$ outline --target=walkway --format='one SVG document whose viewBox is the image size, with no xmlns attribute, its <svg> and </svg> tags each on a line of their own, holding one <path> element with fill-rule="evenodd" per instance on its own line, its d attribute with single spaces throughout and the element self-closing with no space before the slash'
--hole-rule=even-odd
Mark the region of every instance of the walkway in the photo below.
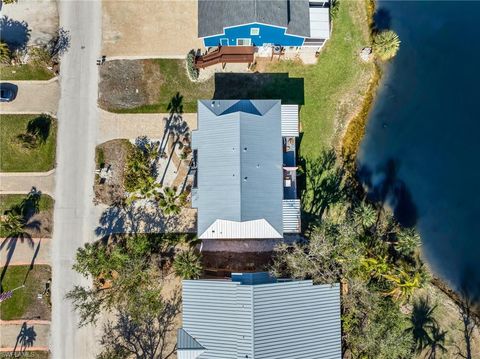
<svg viewBox="0 0 480 359">
<path fill-rule="evenodd" d="M 32 186 L 43 193 L 53 196 L 55 183 L 55 169 L 48 172 L 18 172 L 20 173 L 12 172 L 0 172 L 0 194 L 30 193 Z"/>
<path fill-rule="evenodd" d="M 56 114 L 58 102 L 60 94 L 59 83 L 56 78 L 46 81 L 7 81 L 18 86 L 18 90 L 16 98 L 11 102 L 4 102 L 0 103 L 0 114 L 22 114 L 43 113 Z"/>
<path fill-rule="evenodd" d="M 145 136 L 158 139 L 163 137 L 164 131 L 164 127 L 166 123 L 166 119 L 170 116 L 168 113 L 144 114 L 118 114 L 100 110 L 100 120 L 99 131 L 97 139 L 97 144 L 116 139 L 134 139 L 140 136 Z M 197 117 L 196 113 L 186 113 L 182 115 L 183 120 L 186 121 L 190 129 L 196 129 L 197 123 Z"/>
<path fill-rule="evenodd" d="M 93 239 L 93 212 L 94 154 L 98 117 L 97 103 L 98 87 L 98 71 L 96 60 L 101 54 L 101 1 L 59 1 L 60 26 L 71 33 L 71 46 L 62 58 L 61 71 L 61 94 L 58 112 L 57 162 L 54 218 L 55 228 L 52 243 L 52 317 L 51 340 L 52 359 L 96 358 L 99 334 L 94 326 L 78 328 L 79 317 L 73 308 L 72 302 L 65 299 L 65 294 L 72 289 L 74 285 L 90 285 L 89 281 L 72 269 L 77 249 Z"/>
<path fill-rule="evenodd" d="M 13 238 L 0 238 L 0 267 L 5 265 L 9 252 L 13 252 L 10 259 L 9 265 L 31 265 L 32 263 L 36 265 L 51 265 L 51 240 L 48 238 L 34 238 L 30 241 L 26 239 L 24 240 Z"/>
<path fill-rule="evenodd" d="M 0 352 L 13 352 L 16 345 L 16 351 L 17 353 L 23 350 L 22 342 L 24 341 L 29 344 L 25 345 L 26 350 L 38 350 L 47 351 L 48 349 L 50 329 L 50 322 L 46 321 L 28 320 L 17 320 L 13 321 L 0 321 L 1 326 L 0 345 Z"/>
</svg>

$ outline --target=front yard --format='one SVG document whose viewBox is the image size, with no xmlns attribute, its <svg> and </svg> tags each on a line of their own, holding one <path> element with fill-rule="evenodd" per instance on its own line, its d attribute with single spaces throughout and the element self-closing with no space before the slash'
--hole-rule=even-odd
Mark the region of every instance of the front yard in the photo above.
<svg viewBox="0 0 480 359">
<path fill-rule="evenodd" d="M 48 80 L 54 77 L 55 75 L 52 71 L 48 70 L 45 66 L 41 65 L 30 64 L 16 65 L 10 65 L 0 64 L 0 77 L 3 81 L 36 80 Z"/>
<path fill-rule="evenodd" d="M 16 207 L 20 211 L 25 222 L 25 232 L 34 237 L 48 238 L 52 236 L 53 226 L 53 215 L 54 201 L 50 196 L 42 194 L 37 197 L 20 194 L 7 194 L 5 195 L 0 195 L 0 217 L 5 215 L 10 210 L 16 211 Z M 11 234 L 2 226 L 0 229 L 0 238 L 6 237 Z"/>
<path fill-rule="evenodd" d="M 5 272 L 1 284 L 2 292 L 15 289 L 25 284 L 25 287 L 15 290 L 12 297 L 1 303 L 0 308 L 0 320 L 33 319 L 50 320 L 51 316 L 50 310 L 49 295 L 43 294 L 41 299 L 38 295 L 44 293 L 46 286 L 47 281 L 51 278 L 51 267 L 44 265 L 35 265 L 31 271 L 29 266 L 10 266 L 6 269 L 1 267 L 2 273 Z"/>
<path fill-rule="evenodd" d="M 48 171 L 54 168 L 55 164 L 56 136 L 56 131 L 57 127 L 55 119 L 45 115 L 35 115 L 4 115 L 0 116 L 0 172 L 39 172 Z"/>
</svg>

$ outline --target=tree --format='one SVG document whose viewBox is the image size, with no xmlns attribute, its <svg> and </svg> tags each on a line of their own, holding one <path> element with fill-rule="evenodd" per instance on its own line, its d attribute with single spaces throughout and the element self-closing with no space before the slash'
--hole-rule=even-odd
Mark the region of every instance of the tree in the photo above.
<svg viewBox="0 0 480 359">
<path fill-rule="evenodd" d="M 158 202 L 160 207 L 165 215 L 170 216 L 178 215 L 181 211 L 181 206 L 180 208 L 179 201 L 180 195 L 177 195 L 176 188 L 167 187 L 163 189 L 163 193 L 158 194 Z"/>
<path fill-rule="evenodd" d="M 174 259 L 173 266 L 176 275 L 184 279 L 198 279 L 202 273 L 202 267 L 201 258 L 199 254 L 192 249 L 188 249 L 190 250 L 183 251 L 177 254 Z"/>
<path fill-rule="evenodd" d="M 6 232 L 8 237 L 21 237 L 25 235 L 25 221 L 22 215 L 13 211 L 8 211 L 1 223 L 2 228 Z"/>
<path fill-rule="evenodd" d="M 130 204 L 134 201 L 140 199 L 145 199 L 147 200 L 155 198 L 159 193 L 159 189 L 163 186 L 157 182 L 155 178 L 151 176 L 147 176 L 140 181 L 137 189 L 135 192 L 131 193 L 127 200 L 127 203 Z"/>
<path fill-rule="evenodd" d="M 180 296 L 176 295 L 171 300 L 163 300 L 160 298 L 156 298 L 158 305 L 154 308 L 149 305 L 150 301 L 146 304 L 141 296 L 137 307 L 133 308 L 121 308 L 116 315 L 116 320 L 107 322 L 104 326 L 104 333 L 100 342 L 103 349 L 96 359 L 125 359 L 133 357 L 139 359 L 166 359 L 172 356 L 175 351 L 175 347 L 168 346 L 167 336 L 175 327 L 175 319 L 180 311 Z M 141 314 L 137 312 L 140 308 Z"/>
<path fill-rule="evenodd" d="M 390 30 L 385 30 L 387 31 L 382 31 L 374 35 L 373 42 L 373 51 L 382 61 L 386 61 L 394 57 L 398 51 L 401 42 L 398 36 L 394 31 Z"/>
<path fill-rule="evenodd" d="M 406 257 L 411 256 L 421 244 L 420 237 L 414 228 L 401 229 L 397 234 L 397 241 L 395 245 L 396 250 L 402 255 Z"/>
<path fill-rule="evenodd" d="M 10 57 L 11 55 L 10 50 L 8 46 L 5 42 L 1 41 L 0 42 L 0 62 L 3 63 L 9 63 L 10 61 Z"/>
<path fill-rule="evenodd" d="M 411 298 L 415 290 L 421 287 L 421 282 L 420 275 L 417 271 L 413 276 L 403 270 L 399 269 L 395 273 L 391 274 L 384 274 L 383 277 L 389 281 L 392 287 L 390 290 L 384 293 L 385 295 L 390 296 L 395 300 L 401 303 L 403 303 Z"/>
<path fill-rule="evenodd" d="M 376 222 L 377 220 L 377 212 L 374 207 L 364 202 L 362 202 L 355 210 L 355 221 L 357 224 L 365 229 L 372 227 Z"/>
</svg>

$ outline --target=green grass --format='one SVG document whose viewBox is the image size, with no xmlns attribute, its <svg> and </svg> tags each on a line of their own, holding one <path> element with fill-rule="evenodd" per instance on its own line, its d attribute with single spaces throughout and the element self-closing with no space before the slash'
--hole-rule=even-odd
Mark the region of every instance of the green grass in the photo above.
<svg viewBox="0 0 480 359">
<path fill-rule="evenodd" d="M 27 195 L 21 194 L 7 194 L 5 195 L 0 195 L 0 214 L 3 214 L 7 210 L 11 208 L 16 205 L 19 205 L 26 196 Z M 49 195 L 42 194 L 40 198 L 39 205 L 39 210 L 41 211 L 53 209 L 54 205 L 54 201 Z"/>
<path fill-rule="evenodd" d="M 0 79 L 3 80 L 48 80 L 56 76 L 50 71 L 43 66 L 39 66 L 31 64 L 18 65 L 14 66 L 10 65 L 5 65 L 1 64 L 0 67 Z"/>
<path fill-rule="evenodd" d="M 301 77 L 305 79 L 304 97 L 305 103 L 301 110 L 300 116 L 303 135 L 300 147 L 300 155 L 306 158 L 316 158 L 322 150 L 331 147 L 336 123 L 345 123 L 353 114 L 359 104 L 355 104 L 355 98 L 361 98 L 364 90 L 360 90 L 366 79 L 367 83 L 374 70 L 374 65 L 361 62 L 358 55 L 360 50 L 369 43 L 368 32 L 368 23 L 366 17 L 366 6 L 364 1 L 340 1 L 337 16 L 334 20 L 332 38 L 327 42 L 318 59 L 317 64 L 308 66 L 292 61 L 283 61 L 272 64 L 269 70 L 277 72 L 288 72 L 291 77 Z"/>
<path fill-rule="evenodd" d="M 51 270 L 49 266 L 43 265 L 36 265 L 28 274 L 29 266 L 9 266 L 6 271 L 5 276 L 1 284 L 4 292 L 22 286 L 25 280 L 25 287 L 17 290 L 13 293 L 13 296 L 0 304 L 0 320 L 6 320 L 24 319 L 23 318 L 27 312 L 35 312 L 34 306 L 39 305 L 37 297 L 37 293 L 43 293 L 46 281 L 51 277 Z"/>
<path fill-rule="evenodd" d="M 55 164 L 56 136 L 56 120 L 52 119 L 49 135 L 45 143 L 34 149 L 25 149 L 18 143 L 17 136 L 25 132 L 29 121 L 38 117 L 40 115 L 2 115 L 0 118 L 0 172 L 37 172 L 48 171 L 54 168 Z"/>
</svg>

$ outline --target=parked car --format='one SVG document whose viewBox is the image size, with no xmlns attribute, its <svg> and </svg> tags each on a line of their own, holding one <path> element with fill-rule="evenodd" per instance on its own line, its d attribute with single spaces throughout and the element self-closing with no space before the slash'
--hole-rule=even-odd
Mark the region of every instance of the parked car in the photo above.
<svg viewBox="0 0 480 359">
<path fill-rule="evenodd" d="M 10 102 L 14 100 L 16 96 L 18 88 L 16 85 L 9 83 L 0 83 L 0 102 Z"/>
</svg>

